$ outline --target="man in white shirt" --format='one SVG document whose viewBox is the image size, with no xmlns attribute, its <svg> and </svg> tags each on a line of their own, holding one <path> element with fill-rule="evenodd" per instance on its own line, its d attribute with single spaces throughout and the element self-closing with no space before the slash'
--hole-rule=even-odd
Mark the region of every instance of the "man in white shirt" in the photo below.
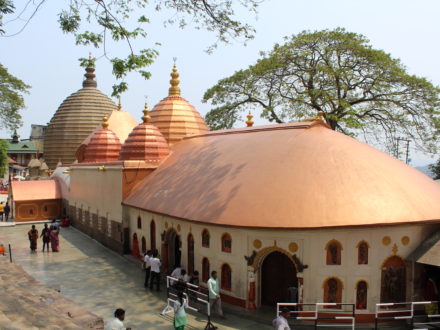
<svg viewBox="0 0 440 330">
<path fill-rule="evenodd" d="M 181 279 L 181 271 L 182 271 L 181 267 L 176 267 L 171 274 L 171 277 L 178 279 Z"/>
<path fill-rule="evenodd" d="M 273 325 L 275 330 L 289 330 L 291 329 L 288 323 L 287 318 L 288 318 L 290 314 L 290 310 L 288 309 L 289 308 L 283 307 L 280 312 L 280 314 L 277 318 L 273 320 Z"/>
<path fill-rule="evenodd" d="M 149 259 L 151 270 L 151 275 L 150 288 L 152 291 L 153 287 L 153 283 L 156 282 L 156 287 L 157 291 L 160 291 L 160 269 L 161 263 L 158 257 L 158 252 L 156 249 L 153 253 L 153 257 Z"/>
<path fill-rule="evenodd" d="M 208 292 L 209 300 L 211 308 L 211 311 L 215 311 L 221 318 L 225 318 L 222 310 L 220 292 L 220 288 L 219 281 L 217 277 L 217 272 L 212 270 L 210 279 L 208 281 Z"/>
<path fill-rule="evenodd" d="M 181 280 L 182 278 L 182 270 L 179 266 L 175 268 L 170 275 L 172 278 L 176 278 L 177 280 Z M 171 280 L 170 279 L 170 284 L 172 287 L 175 283 L 175 281 Z"/>
<path fill-rule="evenodd" d="M 111 321 L 109 321 L 105 327 L 105 330 L 131 330 L 131 328 L 125 328 L 123 322 L 125 318 L 125 311 L 122 309 L 118 308 L 114 313 L 114 317 L 115 316 Z"/>
<path fill-rule="evenodd" d="M 144 265 L 146 273 L 145 276 L 144 287 L 147 288 L 149 284 L 150 273 L 151 271 L 150 259 L 152 255 L 152 251 L 150 250 L 148 250 L 144 258 Z"/>
</svg>

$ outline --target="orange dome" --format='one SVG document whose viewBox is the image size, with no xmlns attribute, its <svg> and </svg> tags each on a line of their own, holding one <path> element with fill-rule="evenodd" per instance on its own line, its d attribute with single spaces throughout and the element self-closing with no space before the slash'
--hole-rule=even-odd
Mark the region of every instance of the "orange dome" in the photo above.
<svg viewBox="0 0 440 330">
<path fill-rule="evenodd" d="M 84 153 L 84 162 L 105 162 L 114 161 L 118 160 L 121 149 L 121 144 L 119 139 L 114 132 L 108 129 L 108 121 L 107 117 L 104 117 L 102 127 L 101 129 L 96 130 L 90 140 L 90 142 L 87 146 Z"/>
<path fill-rule="evenodd" d="M 157 127 L 149 123 L 150 118 L 148 114 L 148 108 L 146 104 L 144 111 L 143 123 L 137 125 L 129 135 L 122 147 L 119 160 L 140 160 L 148 162 L 157 163 L 159 162 L 169 154 L 170 150 L 166 140 Z"/>
<path fill-rule="evenodd" d="M 217 225 L 268 228 L 311 228 L 407 224 L 429 222 L 440 223 L 440 185 L 417 170 L 386 154 L 353 138 L 331 130 L 321 121 L 315 121 L 252 127 L 212 132 L 202 135 L 186 138 L 172 148 L 173 153 L 152 173 L 141 182 L 136 190 L 123 201 L 124 205 L 180 219 Z"/>
<path fill-rule="evenodd" d="M 180 96 L 179 80 L 178 79 L 179 75 L 175 65 L 171 74 L 172 79 L 170 80 L 171 86 L 169 90 L 169 96 L 165 98 L 156 105 L 151 112 L 151 123 L 157 126 L 168 142 L 171 145 L 181 140 L 184 136 L 195 135 L 207 132 L 209 129 L 204 120 L 194 107 L 187 100 Z"/>
</svg>

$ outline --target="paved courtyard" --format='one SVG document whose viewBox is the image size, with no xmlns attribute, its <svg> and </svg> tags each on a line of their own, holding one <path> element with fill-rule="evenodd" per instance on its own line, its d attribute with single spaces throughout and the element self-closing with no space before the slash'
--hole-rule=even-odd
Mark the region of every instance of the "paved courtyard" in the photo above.
<svg viewBox="0 0 440 330">
<path fill-rule="evenodd" d="M 26 233 L 30 229 L 30 225 L 18 225 L 14 227 L 0 227 L 0 243 L 6 244 L 11 243 L 14 262 L 20 264 L 28 273 L 47 286 L 59 290 L 61 294 L 80 304 L 105 320 L 110 319 L 115 308 L 120 307 L 126 310 L 126 325 L 136 329 L 172 329 L 172 313 L 162 317 L 160 313 L 165 305 L 164 291 L 158 294 L 144 289 L 143 284 L 144 273 L 135 264 L 111 251 L 73 228 L 61 228 L 61 253 L 41 253 L 41 240 L 38 247 L 38 253 L 32 254 L 29 250 L 29 244 Z M 220 329 L 271 329 L 271 326 L 230 314 L 226 320 L 213 319 L 214 324 Z M 201 314 L 190 314 L 188 329 L 203 329 L 206 323 L 206 317 Z M 41 232 L 42 225 L 38 224 L 37 228 Z"/>
</svg>

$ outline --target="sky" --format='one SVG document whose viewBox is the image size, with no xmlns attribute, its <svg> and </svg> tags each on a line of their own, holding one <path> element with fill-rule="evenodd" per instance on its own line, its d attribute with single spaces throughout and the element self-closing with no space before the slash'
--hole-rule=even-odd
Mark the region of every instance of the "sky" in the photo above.
<svg viewBox="0 0 440 330">
<path fill-rule="evenodd" d="M 218 81 L 256 62 L 260 51 L 270 50 L 276 42 L 283 42 L 283 37 L 298 33 L 304 30 L 318 30 L 342 27 L 349 31 L 363 34 L 368 38 L 374 48 L 381 49 L 401 60 L 411 74 L 424 77 L 436 85 L 440 85 L 439 43 L 440 21 L 437 16 L 440 11 L 440 0 L 371 0 L 367 1 L 339 0 L 265 0 L 259 8 L 257 17 L 242 10 L 238 12 L 239 19 L 247 21 L 255 27 L 257 31 L 254 39 L 245 46 L 239 40 L 228 45 L 220 44 L 213 54 L 208 54 L 204 51 L 216 40 L 215 34 L 204 30 L 197 30 L 190 26 L 184 30 L 174 26 L 164 27 L 162 22 L 172 16 L 170 12 L 150 13 L 151 23 L 147 26 L 148 38 L 141 44 L 148 47 L 157 42 L 162 43 L 158 48 L 160 55 L 150 69 L 152 76 L 147 82 L 133 73 L 128 76 L 129 91 L 122 96 L 122 107 L 140 121 L 145 100 L 152 107 L 168 94 L 170 74 L 175 56 L 180 76 L 182 95 L 194 105 L 203 116 L 210 110 L 210 106 L 201 102 L 204 92 Z M 87 57 L 90 51 L 97 58 L 103 51 L 75 45 L 73 36 L 62 34 L 57 22 L 57 15 L 69 1 L 47 0 L 23 32 L 13 37 L 0 37 L 0 63 L 9 69 L 10 73 L 32 86 L 30 94 L 25 96 L 26 108 L 22 113 L 24 125 L 18 131 L 22 138 L 29 138 L 31 124 L 46 124 L 66 97 L 81 88 L 84 71 L 79 65 L 78 58 Z M 96 62 L 98 89 L 110 96 L 115 80 L 111 73 L 111 66 L 103 57 Z M 433 162 L 432 158 L 411 148 L 410 155 L 412 165 L 419 166 Z M 8 34 L 18 31 L 23 23 L 18 20 L 5 25 Z M 127 53 L 126 44 L 110 47 L 110 55 Z M 18 13 L 27 1 L 15 0 Z M 10 132 L 0 129 L 0 138 L 10 137 Z M 257 125 L 265 123 L 262 119 L 254 118 Z M 5 23 L 11 17 L 5 16 Z"/>
</svg>

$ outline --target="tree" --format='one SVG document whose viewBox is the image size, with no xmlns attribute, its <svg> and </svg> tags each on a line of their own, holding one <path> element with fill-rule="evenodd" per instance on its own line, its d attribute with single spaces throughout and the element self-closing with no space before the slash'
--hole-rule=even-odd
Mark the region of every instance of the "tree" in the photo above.
<svg viewBox="0 0 440 330">
<path fill-rule="evenodd" d="M 429 170 L 431 171 L 434 176 L 434 180 L 440 180 L 440 157 L 437 162 L 429 166 Z"/>
<path fill-rule="evenodd" d="M 0 178 L 4 178 L 3 177 L 5 174 L 8 164 L 8 158 L 7 154 L 8 148 L 8 142 L 7 144 L 6 140 L 0 140 Z"/>
<path fill-rule="evenodd" d="M 382 50 L 373 49 L 366 37 L 339 28 L 334 30 L 327 30 L 311 32 L 306 31 L 286 39 L 286 43 L 282 45 L 277 44 L 269 53 L 262 52 L 257 63 L 235 73 L 231 76 L 221 80 L 214 86 L 206 91 L 203 100 L 215 106 L 206 116 L 206 120 L 212 129 L 230 128 L 236 123 L 242 112 L 251 108 L 258 110 L 262 118 L 278 123 L 315 117 L 318 111 L 322 111 L 326 122 L 333 129 L 352 136 L 361 135 L 372 142 L 384 142 L 389 149 L 394 149 L 397 137 L 404 137 L 413 141 L 426 152 L 436 151 L 440 128 L 439 95 L 440 89 L 425 79 L 409 74 L 399 60 L 393 58 Z"/>
<path fill-rule="evenodd" d="M 19 79 L 11 75 L 5 67 L 0 64 L 0 127 L 12 130 L 18 128 L 21 124 L 21 117 L 19 110 L 24 109 L 24 103 L 23 94 L 28 92 L 29 86 Z"/>
<path fill-rule="evenodd" d="M 166 21 L 167 24 L 177 23 L 182 28 L 190 23 L 198 29 L 202 28 L 217 34 L 217 40 L 208 50 L 215 48 L 219 42 L 228 42 L 232 39 L 242 38 L 246 41 L 252 39 L 255 31 L 250 25 L 243 23 L 235 18 L 236 4 L 255 13 L 260 0 L 242 0 L 235 2 L 231 0 L 157 0 L 150 4 L 149 0 L 67 0 L 65 9 L 60 12 L 58 21 L 63 32 L 75 35 L 76 45 L 84 45 L 102 49 L 102 55 L 112 63 L 114 76 L 119 82 L 113 86 L 113 96 L 117 96 L 129 88 L 123 80 L 129 72 L 136 71 L 147 80 L 151 75 L 146 69 L 159 54 L 156 48 L 137 48 L 134 41 L 140 38 L 144 39 L 148 36 L 144 26 L 149 23 L 149 17 L 156 11 L 167 9 L 173 12 L 171 18 Z M 9 37 L 16 35 L 22 32 L 31 20 L 43 7 L 47 0 L 27 1 L 24 7 L 12 21 L 19 19 L 24 21 L 23 25 L 18 31 L 8 34 L 3 29 L 2 14 L 10 14 L 15 11 L 14 0 L 0 0 L 0 36 Z M 109 44 L 125 42 L 127 47 L 126 57 L 110 57 L 108 52 Z M 87 62 L 86 58 L 79 59 L 83 65 Z M 21 17 L 30 11 L 26 18 Z"/>
</svg>

